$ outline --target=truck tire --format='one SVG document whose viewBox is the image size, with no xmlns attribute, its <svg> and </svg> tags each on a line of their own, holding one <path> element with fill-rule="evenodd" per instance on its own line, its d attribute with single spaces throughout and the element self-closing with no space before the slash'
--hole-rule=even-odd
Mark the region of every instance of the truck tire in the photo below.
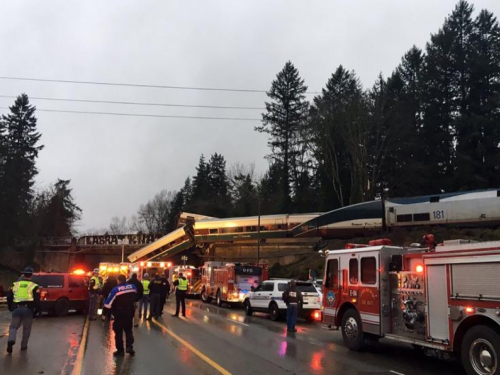
<svg viewBox="0 0 500 375">
<path fill-rule="evenodd" d="M 216 296 L 216 302 L 217 306 L 221 307 L 222 305 L 222 301 L 221 294 L 220 290 L 218 290 Z"/>
<path fill-rule="evenodd" d="M 500 335 L 492 329 L 483 325 L 470 328 L 466 333 L 463 339 L 461 347 L 461 358 L 462 364 L 468 375 L 500 375 Z"/>
<path fill-rule="evenodd" d="M 248 299 L 244 301 L 245 313 L 248 316 L 252 316 L 253 312 L 253 310 L 251 306 L 250 302 Z"/>
<path fill-rule="evenodd" d="M 271 305 L 269 307 L 269 312 L 271 320 L 276 321 L 278 321 L 280 318 L 280 314 L 279 309 L 276 303 L 271 303 Z"/>
<path fill-rule="evenodd" d="M 206 291 L 205 287 L 202 291 L 201 296 L 202 301 L 205 303 L 210 303 L 212 299 L 206 292 Z"/>
<path fill-rule="evenodd" d="M 341 327 L 344 344 L 347 347 L 351 350 L 356 351 L 361 350 L 364 346 L 364 337 L 362 329 L 361 320 L 359 314 L 356 310 L 351 308 L 344 313 L 342 320 Z"/>
<path fill-rule="evenodd" d="M 55 315 L 59 317 L 62 317 L 67 315 L 69 310 L 70 304 L 69 300 L 65 298 L 60 298 L 62 299 L 57 300 L 54 310 Z"/>
</svg>

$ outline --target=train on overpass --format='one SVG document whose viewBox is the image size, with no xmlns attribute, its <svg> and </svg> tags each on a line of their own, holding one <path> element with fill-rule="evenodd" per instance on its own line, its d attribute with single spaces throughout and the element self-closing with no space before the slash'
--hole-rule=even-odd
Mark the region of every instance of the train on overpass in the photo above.
<svg viewBox="0 0 500 375">
<path fill-rule="evenodd" d="M 474 191 L 449 193 L 403 198 L 390 198 L 351 205 L 323 213 L 289 214 L 228 218 L 217 218 L 187 213 L 181 213 L 179 221 L 179 228 L 134 252 L 127 258 L 132 262 L 144 260 L 158 260 L 168 258 L 197 244 L 202 246 L 209 243 L 246 241 L 254 239 L 260 241 L 273 238 L 297 238 L 312 237 L 325 239 L 334 238 L 347 238 L 372 234 L 398 227 L 433 226 L 454 226 L 458 227 L 481 226 L 492 226 L 500 223 L 500 188 Z"/>
</svg>

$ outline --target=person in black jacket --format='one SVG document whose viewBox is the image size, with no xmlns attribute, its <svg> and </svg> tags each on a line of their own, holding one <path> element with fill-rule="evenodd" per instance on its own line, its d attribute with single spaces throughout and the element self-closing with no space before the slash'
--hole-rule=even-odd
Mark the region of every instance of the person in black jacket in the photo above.
<svg viewBox="0 0 500 375">
<path fill-rule="evenodd" d="M 134 327 L 138 327 L 139 323 L 139 315 L 138 304 L 139 302 L 142 298 L 144 291 L 144 289 L 142 283 L 138 280 L 137 275 L 136 273 L 133 273 L 131 277 L 127 282 L 127 283 L 135 285 L 137 289 L 137 293 L 136 300 L 134 304 L 135 309 L 134 316 Z"/>
<path fill-rule="evenodd" d="M 153 318 L 158 319 L 160 315 L 160 307 L 162 288 L 163 290 L 162 282 L 159 274 L 156 274 L 154 280 L 151 281 L 149 285 L 150 295 L 150 314 L 147 320 L 151 320 Z"/>
<path fill-rule="evenodd" d="M 109 276 L 106 280 L 103 286 L 101 293 L 104 300 L 106 299 L 113 288 L 118 285 L 118 283 L 115 277 L 111 276 Z M 101 317 L 102 320 L 110 320 L 111 314 L 110 310 L 105 307 L 103 307 L 103 311 Z"/>
<path fill-rule="evenodd" d="M 168 280 L 168 279 L 164 276 L 160 278 L 160 279 L 162 283 L 162 288 L 160 296 L 160 315 L 163 315 L 163 310 L 170 291 L 170 284 Z"/>
<path fill-rule="evenodd" d="M 288 288 L 284 291 L 283 296 L 283 300 L 287 306 L 287 332 L 296 332 L 295 327 L 298 315 L 298 311 L 299 307 L 303 305 L 303 298 L 301 293 L 297 288 L 295 280 L 292 280 L 290 283 Z"/>
</svg>

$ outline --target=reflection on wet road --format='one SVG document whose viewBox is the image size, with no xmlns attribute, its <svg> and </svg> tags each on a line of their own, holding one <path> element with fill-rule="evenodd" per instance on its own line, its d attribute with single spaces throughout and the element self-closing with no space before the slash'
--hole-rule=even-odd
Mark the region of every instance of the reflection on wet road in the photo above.
<svg viewBox="0 0 500 375">
<path fill-rule="evenodd" d="M 248 317 L 239 309 L 221 308 L 195 300 L 188 301 L 187 318 L 174 318 L 169 315 L 173 312 L 173 304 L 169 301 L 164 316 L 156 322 L 143 322 L 134 330 L 136 355 L 132 357 L 113 358 L 114 336 L 110 326 L 99 321 L 91 322 L 81 366 L 74 363 L 78 340 L 83 328 L 82 318 L 71 317 L 55 330 L 53 323 L 57 319 L 47 320 L 52 326 L 51 340 L 59 341 L 59 346 L 44 344 L 39 333 L 49 331 L 38 322 L 33 334 L 34 341 L 29 345 L 37 350 L 28 352 L 30 371 L 40 368 L 33 365 L 38 361 L 43 361 L 45 357 L 37 354 L 39 350 L 52 352 L 59 349 L 63 358 L 56 372 L 47 364 L 44 374 L 69 374 L 76 368 L 76 375 L 115 374 L 192 374 L 395 374 L 438 374 L 443 375 L 462 374 L 459 365 L 421 357 L 409 346 L 396 344 L 386 340 L 361 353 L 351 352 L 343 346 L 340 332 L 328 330 L 321 324 L 300 322 L 297 333 L 287 334 L 285 322 L 272 322 L 264 313 Z M 0 374 L 22 374 L 39 372 L 14 372 L 15 363 L 20 361 L 21 355 L 17 351 L 10 360 L 4 356 Z M 71 330 L 66 326 L 71 325 L 71 319 L 79 320 L 79 330 L 73 343 Z M 0 338 L 0 345 L 6 345 L 6 338 Z"/>
</svg>

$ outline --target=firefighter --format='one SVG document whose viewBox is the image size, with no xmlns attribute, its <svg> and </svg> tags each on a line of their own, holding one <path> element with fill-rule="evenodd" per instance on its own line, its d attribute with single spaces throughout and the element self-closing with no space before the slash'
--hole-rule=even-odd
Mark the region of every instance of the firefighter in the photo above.
<svg viewBox="0 0 500 375">
<path fill-rule="evenodd" d="M 139 310 L 138 306 L 143 296 L 144 289 L 142 283 L 138 280 L 137 275 L 136 273 L 133 273 L 131 277 L 127 282 L 127 283 L 135 285 L 137 290 L 136 300 L 134 303 L 134 317 L 133 324 L 134 322 L 134 327 L 138 327 L 139 323 Z"/>
<path fill-rule="evenodd" d="M 296 324 L 298 313 L 299 308 L 303 305 L 303 298 L 301 293 L 297 288 L 295 280 L 292 280 L 289 285 L 287 289 L 283 293 L 283 300 L 287 306 L 287 332 L 296 332 L 295 326 Z"/>
<path fill-rule="evenodd" d="M 160 279 L 162 283 L 162 287 L 160 297 L 160 315 L 163 315 L 163 312 L 164 306 L 168 297 L 170 289 L 170 284 L 168 280 L 168 279 L 164 276 L 160 278 Z"/>
<path fill-rule="evenodd" d="M 90 280 L 88 290 L 89 288 L 89 320 L 96 320 L 95 316 L 97 307 L 99 303 L 101 289 L 102 287 L 99 276 L 99 269 L 97 268 L 93 270 L 93 275 Z"/>
<path fill-rule="evenodd" d="M 150 320 L 153 318 L 158 319 L 160 315 L 160 307 L 162 288 L 163 290 L 162 282 L 159 274 L 155 274 L 155 278 L 151 281 L 149 285 L 150 295 L 150 312 L 149 316 L 146 320 Z"/>
<path fill-rule="evenodd" d="M 21 350 L 27 350 L 27 346 L 31 331 L 33 319 L 37 312 L 40 295 L 38 285 L 31 280 L 33 272 L 33 267 L 26 267 L 23 273 L 23 280 L 14 282 L 12 288 L 9 292 L 7 297 L 8 307 L 12 314 L 12 320 L 9 329 L 9 336 L 7 345 L 7 352 L 12 354 L 12 348 L 16 341 L 17 331 L 22 323 L 23 327 L 21 346 Z"/>
<path fill-rule="evenodd" d="M 145 320 L 148 316 L 149 299 L 149 295 L 150 293 L 149 286 L 150 282 L 148 273 L 143 274 L 143 281 L 142 279 L 141 283 L 143 287 L 143 293 L 142 297 L 139 302 L 139 318 L 140 320 L 143 316 Z"/>
<path fill-rule="evenodd" d="M 182 305 L 182 316 L 185 317 L 185 299 L 187 291 L 188 285 L 188 280 L 184 277 L 182 273 L 179 273 L 178 278 L 174 281 L 174 285 L 176 288 L 175 294 L 176 296 L 176 309 L 175 314 L 171 315 L 174 317 L 178 317 L 179 315 L 180 305 Z"/>
<path fill-rule="evenodd" d="M 136 300 L 137 290 L 134 284 L 128 284 L 124 275 L 120 274 L 118 277 L 119 284 L 112 290 L 105 302 L 105 307 L 111 310 L 114 317 L 113 328 L 115 335 L 115 339 L 116 351 L 112 354 L 115 356 L 124 356 L 123 341 L 123 332 L 125 332 L 126 338 L 126 352 L 131 355 L 135 354 L 133 347 L 134 339 L 132 330 L 134 313 L 134 305 Z"/>
</svg>

